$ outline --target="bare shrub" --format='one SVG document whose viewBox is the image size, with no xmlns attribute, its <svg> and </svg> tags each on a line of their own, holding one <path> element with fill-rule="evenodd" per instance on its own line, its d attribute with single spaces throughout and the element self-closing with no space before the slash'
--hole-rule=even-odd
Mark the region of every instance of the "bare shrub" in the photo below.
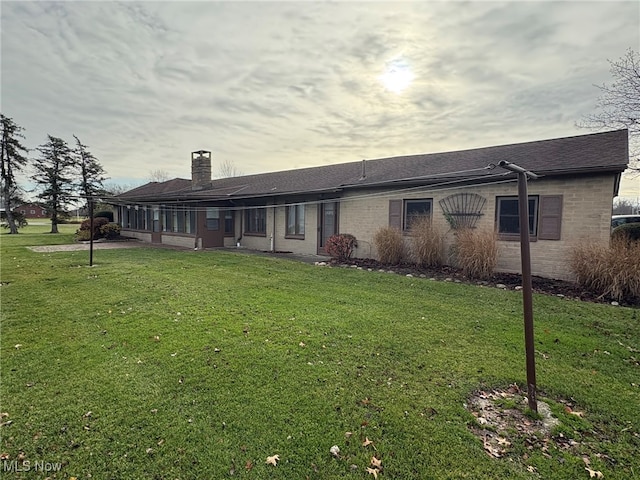
<svg viewBox="0 0 640 480">
<path fill-rule="evenodd" d="M 413 261 L 420 266 L 433 267 L 440 266 L 443 262 L 444 241 L 442 235 L 438 229 L 432 225 L 429 218 L 422 218 L 411 224 L 411 256 Z"/>
<path fill-rule="evenodd" d="M 640 297 L 640 241 L 633 241 L 622 236 L 613 238 L 609 246 L 590 242 L 584 242 L 573 249 L 570 259 L 570 267 L 576 278 L 576 283 L 582 287 L 602 297 L 609 297 L 620 302 L 626 298 L 630 300 Z"/>
<path fill-rule="evenodd" d="M 399 230 L 391 227 L 382 227 L 375 232 L 373 239 L 374 244 L 378 253 L 378 259 L 381 263 L 390 264 L 397 264 L 401 262 L 405 254 L 405 248 L 403 235 Z"/>
<path fill-rule="evenodd" d="M 497 255 L 498 251 L 497 236 L 494 231 L 479 231 L 467 228 L 456 231 L 456 239 L 454 250 L 458 267 L 462 269 L 463 273 L 467 276 L 471 278 L 485 279 L 491 276 L 495 270 L 497 263 Z"/>
</svg>

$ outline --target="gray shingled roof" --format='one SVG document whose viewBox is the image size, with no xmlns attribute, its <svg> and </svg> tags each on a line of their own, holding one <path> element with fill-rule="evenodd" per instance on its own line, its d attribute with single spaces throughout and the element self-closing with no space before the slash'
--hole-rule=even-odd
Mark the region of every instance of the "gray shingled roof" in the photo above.
<svg viewBox="0 0 640 480">
<path fill-rule="evenodd" d="M 442 153 L 412 155 L 369 160 L 364 161 L 364 178 L 362 161 L 213 180 L 208 186 L 199 190 L 191 190 L 191 180 L 175 179 L 165 182 L 153 182 L 124 193 L 118 197 L 124 200 L 175 200 L 200 198 L 215 199 L 244 199 L 267 196 L 364 188 L 378 186 L 431 184 L 449 181 L 490 180 L 510 174 L 499 168 L 488 170 L 487 166 L 505 160 L 519 165 L 537 174 L 546 176 L 571 175 L 600 172 L 619 173 L 626 169 L 628 162 L 628 130 L 617 130 L 608 132 Z"/>
</svg>

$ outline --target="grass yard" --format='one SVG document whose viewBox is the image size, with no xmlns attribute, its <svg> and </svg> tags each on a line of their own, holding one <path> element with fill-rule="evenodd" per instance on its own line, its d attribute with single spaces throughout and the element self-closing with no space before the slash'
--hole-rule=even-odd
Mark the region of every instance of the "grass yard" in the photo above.
<svg viewBox="0 0 640 480">
<path fill-rule="evenodd" d="M 71 242 L 75 226 L 63 226 L 60 235 L 48 235 L 44 227 L 28 227 L 19 236 L 1 235 L 1 387 L 0 391 L 2 478 L 185 479 L 251 478 L 256 479 L 586 479 L 600 471 L 604 480 L 640 478 L 640 310 L 536 295 L 534 302 L 539 397 L 548 402 L 561 423 L 552 433 L 556 440 L 543 449 L 511 433 L 512 446 L 503 458 L 491 458 L 471 430 L 479 422 L 464 406 L 476 390 L 526 384 L 520 293 L 353 269 L 316 267 L 288 260 L 219 251 L 196 252 L 149 248 L 95 251 L 93 268 L 88 267 L 88 252 L 33 253 L 24 246 Z M 563 401 L 571 402 L 575 415 L 565 410 Z M 341 449 L 337 458 L 329 452 L 335 444 Z"/>
</svg>

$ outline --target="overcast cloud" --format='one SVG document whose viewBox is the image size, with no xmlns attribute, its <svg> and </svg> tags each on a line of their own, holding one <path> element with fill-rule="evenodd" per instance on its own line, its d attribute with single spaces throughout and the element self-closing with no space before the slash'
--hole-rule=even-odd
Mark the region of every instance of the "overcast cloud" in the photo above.
<svg viewBox="0 0 640 480">
<path fill-rule="evenodd" d="M 2 112 L 24 127 L 30 149 L 45 142 L 47 133 L 73 141 L 73 133 L 89 146 L 114 181 L 144 183 L 151 170 L 163 169 L 173 176 L 190 178 L 190 151 L 211 150 L 215 162 L 228 161 L 247 174 L 399 155 L 462 149 L 589 133 L 575 127 L 575 122 L 594 110 L 599 91 L 593 85 L 611 81 L 607 59 L 617 60 L 629 48 L 640 49 L 640 2 L 621 2 L 343 2 L 323 3 L 309 2 L 1 2 L 2 58 Z M 394 94 L 380 80 L 387 70 L 394 69 L 414 77 L 405 90 Z M 640 179 L 626 186 L 640 194 Z"/>
</svg>

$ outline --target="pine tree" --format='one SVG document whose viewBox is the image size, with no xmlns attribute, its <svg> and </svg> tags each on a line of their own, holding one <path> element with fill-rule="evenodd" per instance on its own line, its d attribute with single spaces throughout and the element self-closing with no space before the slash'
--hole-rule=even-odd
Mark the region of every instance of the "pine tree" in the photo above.
<svg viewBox="0 0 640 480">
<path fill-rule="evenodd" d="M 19 126 L 10 118 L 0 114 L 0 121 L 2 130 L 1 145 L 1 175 L 2 191 L 1 195 L 4 201 L 6 218 L 10 234 L 18 234 L 18 226 L 14 218 L 13 209 L 14 204 L 19 198 L 20 189 L 16 181 L 15 174 L 20 171 L 27 163 L 27 158 L 25 155 L 29 151 L 20 143 L 20 139 L 25 139 L 21 132 L 23 128 Z"/>
<path fill-rule="evenodd" d="M 76 164 L 72 151 L 64 140 L 59 138 L 48 135 L 48 142 L 37 148 L 40 153 L 40 157 L 34 160 L 33 167 L 36 173 L 31 177 L 41 190 L 38 196 L 44 203 L 51 218 L 51 233 L 58 233 L 57 225 L 61 217 L 66 213 L 65 209 L 71 202 L 74 191 L 73 177 Z"/>
<path fill-rule="evenodd" d="M 88 147 L 82 144 L 78 137 L 74 135 L 76 142 L 76 147 L 73 152 L 76 158 L 76 163 L 80 173 L 80 192 L 87 202 L 86 206 L 88 207 L 88 203 L 91 198 L 101 195 L 105 193 L 103 182 L 108 178 L 104 176 L 105 172 L 96 157 L 88 151 Z"/>
</svg>

